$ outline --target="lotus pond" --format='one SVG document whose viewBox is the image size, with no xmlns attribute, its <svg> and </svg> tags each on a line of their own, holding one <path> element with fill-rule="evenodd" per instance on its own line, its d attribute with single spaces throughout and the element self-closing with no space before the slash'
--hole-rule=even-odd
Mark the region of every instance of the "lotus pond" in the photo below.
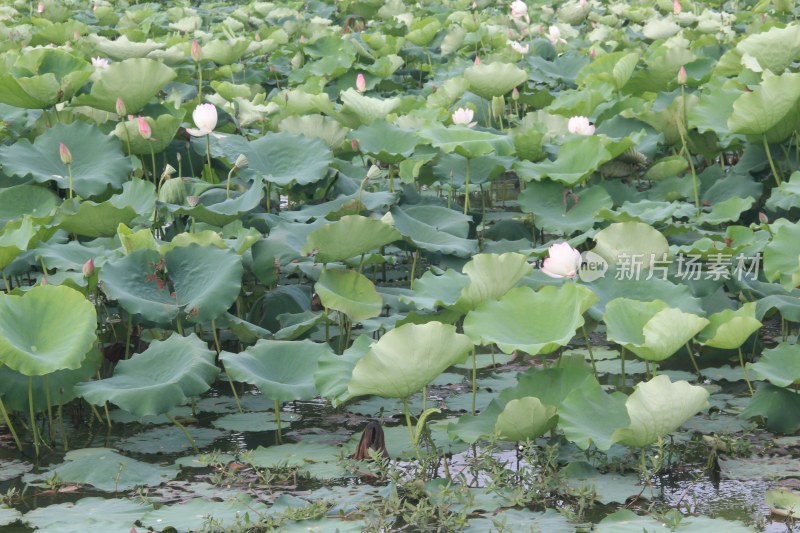
<svg viewBox="0 0 800 533">
<path fill-rule="evenodd" d="M 800 346 L 800 22 L 800 9 L 791 0 L 471 1 L 106 2 L 0 1 L 0 528 L 8 532 L 257 531 L 791 531 L 800 505 Z"/>
</svg>

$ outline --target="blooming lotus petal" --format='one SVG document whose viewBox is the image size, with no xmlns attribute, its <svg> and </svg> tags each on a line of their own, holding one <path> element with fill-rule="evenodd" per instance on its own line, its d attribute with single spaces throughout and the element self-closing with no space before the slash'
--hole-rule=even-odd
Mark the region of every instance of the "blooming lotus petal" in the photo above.
<svg viewBox="0 0 800 533">
<path fill-rule="evenodd" d="M 477 123 L 472 121 L 474 113 L 471 109 L 467 108 L 458 108 L 452 115 L 452 120 L 453 124 L 458 125 L 465 125 L 469 127 L 473 127 Z"/>
<path fill-rule="evenodd" d="M 581 264 L 581 256 L 579 251 L 573 248 L 568 243 L 564 242 L 551 245 L 548 250 L 549 256 L 544 262 L 541 271 L 547 275 L 554 278 L 572 278 L 576 276 Z"/>
<path fill-rule="evenodd" d="M 584 135 L 590 135 L 594 134 L 596 129 L 595 126 L 591 125 L 588 118 L 583 116 L 574 116 L 569 119 L 568 124 L 568 130 L 570 133 Z"/>
<path fill-rule="evenodd" d="M 191 128 L 187 128 L 186 131 L 193 136 L 203 136 L 211 134 L 216 126 L 218 118 L 216 107 L 212 104 L 200 104 L 194 109 L 192 116 L 197 129 Z"/>
</svg>

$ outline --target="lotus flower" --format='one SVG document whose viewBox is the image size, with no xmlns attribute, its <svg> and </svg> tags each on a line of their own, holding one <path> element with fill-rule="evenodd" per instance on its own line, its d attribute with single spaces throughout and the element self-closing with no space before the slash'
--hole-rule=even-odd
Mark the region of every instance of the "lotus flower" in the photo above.
<svg viewBox="0 0 800 533">
<path fill-rule="evenodd" d="M 679 85 L 685 85 L 687 82 L 688 77 L 687 74 L 686 70 L 684 66 L 681 66 L 678 73 L 677 80 Z"/>
<path fill-rule="evenodd" d="M 37 13 L 41 13 L 40 14 L 44 12 L 44 6 L 43 2 L 39 2 L 37 8 Z"/>
<path fill-rule="evenodd" d="M 545 259 L 540 271 L 549 276 L 555 278 L 573 278 L 577 276 L 581 263 L 581 254 L 567 243 L 565 242 L 551 245 L 548 250 L 549 257 Z"/>
<path fill-rule="evenodd" d="M 193 40 L 191 44 L 191 56 L 194 62 L 199 62 L 202 57 L 202 50 L 200 45 L 197 40 Z"/>
<path fill-rule="evenodd" d="M 673 12 L 676 16 L 682 12 L 682 7 L 679 1 L 680 0 L 673 0 Z"/>
<path fill-rule="evenodd" d="M 107 69 L 109 66 L 110 60 L 106 58 L 98 57 L 92 57 L 91 60 L 92 65 L 97 69 Z"/>
<path fill-rule="evenodd" d="M 362 93 L 366 91 L 366 82 L 364 77 L 362 73 L 357 74 L 356 83 L 356 88 L 359 93 Z"/>
<path fill-rule="evenodd" d="M 574 116 L 569 119 L 568 124 L 568 130 L 570 133 L 582 135 L 591 135 L 595 133 L 596 129 L 594 125 L 591 125 L 588 118 L 584 116 Z"/>
<path fill-rule="evenodd" d="M 72 162 L 72 155 L 70 151 L 64 143 L 59 143 L 59 153 L 61 161 L 66 165 L 70 165 Z"/>
<path fill-rule="evenodd" d="M 146 140 L 151 139 L 152 132 L 149 124 L 144 117 L 140 116 L 137 118 L 138 122 L 138 126 L 139 134 Z"/>
<path fill-rule="evenodd" d="M 512 49 L 513 49 L 520 54 L 527 54 L 529 50 L 529 45 L 526 44 L 524 45 L 516 41 L 510 41 L 510 45 Z"/>
<path fill-rule="evenodd" d="M 548 30 L 547 38 L 554 46 L 560 43 L 566 43 L 565 39 L 561 38 L 560 30 L 556 25 L 551 25 Z"/>
<path fill-rule="evenodd" d="M 480 57 L 476 55 L 475 59 L 474 60 L 474 65 L 480 65 L 481 63 Z"/>
<path fill-rule="evenodd" d="M 126 115 L 127 113 L 126 105 L 125 104 L 121 97 L 118 97 L 116 101 L 115 107 L 117 114 L 121 117 Z"/>
<path fill-rule="evenodd" d="M 197 129 L 187 128 L 186 131 L 193 136 L 200 137 L 212 134 L 213 131 L 217 124 L 218 117 L 216 107 L 212 104 L 199 104 L 192 113 L 192 117 Z"/>
<path fill-rule="evenodd" d="M 524 1 L 520 0 L 516 0 L 511 3 L 511 16 L 516 19 L 519 19 L 527 15 L 528 9 L 527 5 Z"/>
<path fill-rule="evenodd" d="M 92 257 L 85 262 L 82 268 L 83 276 L 86 278 L 90 278 L 95 271 L 95 267 Z"/>
<path fill-rule="evenodd" d="M 465 125 L 468 127 L 474 127 L 476 124 L 476 122 L 472 121 L 474 113 L 471 109 L 467 108 L 458 108 L 453 112 L 452 116 L 452 120 L 453 124 L 458 125 Z"/>
</svg>

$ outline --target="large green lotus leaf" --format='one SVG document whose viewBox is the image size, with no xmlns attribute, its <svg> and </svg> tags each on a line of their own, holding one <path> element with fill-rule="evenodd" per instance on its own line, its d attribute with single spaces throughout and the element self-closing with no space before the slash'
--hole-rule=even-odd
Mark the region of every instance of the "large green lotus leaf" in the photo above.
<svg viewBox="0 0 800 533">
<path fill-rule="evenodd" d="M 74 101 L 75 105 L 84 105 L 106 111 L 115 114 L 117 97 L 123 100 L 128 114 L 135 114 L 141 111 L 150 100 L 171 81 L 176 77 L 176 72 L 159 61 L 145 58 L 135 58 L 113 63 L 106 69 L 102 70 L 98 79 L 93 84 L 89 94 L 78 96 Z"/>
<path fill-rule="evenodd" d="M 152 530 L 189 532 L 208 531 L 210 522 L 214 524 L 213 528 L 219 531 L 240 531 L 245 530 L 247 526 L 242 527 L 248 517 L 250 525 L 262 518 L 270 515 L 270 509 L 266 504 L 254 500 L 249 494 L 239 493 L 234 495 L 225 497 L 223 501 L 200 498 L 192 498 L 188 500 L 161 506 L 159 509 L 146 514 L 140 522 Z M 306 504 L 305 499 L 300 501 Z"/>
<path fill-rule="evenodd" d="M 490 101 L 494 96 L 503 96 L 528 79 L 528 74 L 517 66 L 509 63 L 495 62 L 491 63 L 482 63 L 471 66 L 465 70 L 463 75 L 469 83 L 470 91 Z"/>
<path fill-rule="evenodd" d="M 0 296 L 0 363 L 28 376 L 42 376 L 58 370 L 79 368 L 96 339 L 95 331 L 97 318 L 94 306 L 80 293 L 65 286 L 37 285 L 20 297 L 6 294 Z"/>
<path fill-rule="evenodd" d="M 453 307 L 466 289 L 469 284 L 469 277 L 452 269 L 448 269 L 441 275 L 437 275 L 428 269 L 420 278 L 415 280 L 413 296 L 404 296 L 400 298 L 413 304 L 417 309 L 434 310 L 440 306 Z"/>
<path fill-rule="evenodd" d="M 126 457 L 109 448 L 86 448 L 68 451 L 62 464 L 40 473 L 25 475 L 24 480 L 29 483 L 37 481 L 41 483 L 56 476 L 58 480 L 64 483 L 74 483 L 92 486 L 98 490 L 108 492 L 128 491 L 138 486 L 157 486 L 176 477 L 181 472 L 178 468 L 153 465 Z"/>
<path fill-rule="evenodd" d="M 446 127 L 440 124 L 435 124 L 422 129 L 418 134 L 434 147 L 445 153 L 455 152 L 467 158 L 474 158 L 494 152 L 504 156 L 513 149 L 513 142 L 508 135 L 503 136 L 484 131 L 479 131 L 463 126 Z"/>
<path fill-rule="evenodd" d="M 0 161 L 6 174 L 22 177 L 31 176 L 38 182 L 54 181 L 60 189 L 69 189 L 68 168 L 60 159 L 59 150 L 60 143 L 64 143 L 72 154 L 73 191 L 84 198 L 104 193 L 109 186 L 114 189 L 120 189 L 132 168 L 131 161 L 123 156 L 121 142 L 113 137 L 105 135 L 95 126 L 82 122 L 74 122 L 67 125 L 59 123 L 38 136 L 32 144 L 26 139 L 21 139 L 14 144 L 0 148 Z"/>
<path fill-rule="evenodd" d="M 74 370 L 66 369 L 48 373 L 44 376 L 34 376 L 32 380 L 27 376 L 11 369 L 7 366 L 0 366 L 0 381 L 3 385 L 0 395 L 8 409 L 20 412 L 27 412 L 30 406 L 28 394 L 30 385 L 34 412 L 41 412 L 54 405 L 65 405 L 78 396 L 73 389 L 75 385 L 93 377 L 100 368 L 103 358 L 99 349 L 90 349 L 79 368 Z"/>
<path fill-rule="evenodd" d="M 256 208 L 260 203 L 264 195 L 263 179 L 259 175 L 253 182 L 248 190 L 237 197 L 228 199 L 215 203 L 204 204 L 205 197 L 200 195 L 200 202 L 194 207 L 177 207 L 170 206 L 171 211 L 193 217 L 197 220 L 214 226 L 221 227 L 240 219 L 245 214 Z M 210 196 L 209 198 L 217 198 Z"/>
<path fill-rule="evenodd" d="M 743 198 L 737 197 L 731 197 L 721 202 L 715 204 L 710 212 L 704 213 L 696 220 L 701 224 L 718 225 L 727 222 L 734 222 L 738 221 L 742 213 L 750 209 L 755 202 L 755 200 L 751 195 Z"/>
<path fill-rule="evenodd" d="M 358 361 L 368 353 L 373 340 L 366 335 L 360 335 L 342 355 L 329 354 L 322 354 L 319 359 L 318 368 L 314 376 L 316 388 L 321 396 L 330 400 L 335 407 L 348 398 L 348 384 L 352 376 L 353 369 Z"/>
<path fill-rule="evenodd" d="M 53 212 L 60 200 L 51 190 L 41 186 L 29 184 L 24 184 L 0 189 L 0 230 L 9 221 L 28 215 L 33 218 L 43 218 Z"/>
<path fill-rule="evenodd" d="M 148 228 L 143 228 L 135 231 L 121 223 L 117 228 L 117 236 L 122 246 L 123 251 L 126 255 L 136 250 L 140 250 L 144 249 L 148 250 L 159 251 L 159 246 L 155 239 L 152 231 Z"/>
<path fill-rule="evenodd" d="M 130 313 L 140 315 L 148 320 L 158 323 L 169 323 L 181 312 L 198 321 L 215 319 L 225 313 L 237 298 L 240 290 L 243 268 L 240 256 L 231 250 L 225 250 L 210 246 L 193 245 L 175 248 L 165 255 L 163 264 L 160 254 L 154 250 L 144 249 L 134 251 L 125 256 L 106 263 L 101 271 L 100 278 L 104 292 L 112 299 L 118 300 L 121 306 Z"/>
<path fill-rule="evenodd" d="M 537 227 L 549 232 L 554 232 L 567 235 L 580 231 L 587 231 L 594 226 L 597 214 L 604 209 L 612 209 L 613 201 L 603 187 L 589 187 L 581 190 L 565 198 L 565 187 L 559 183 L 550 181 L 530 182 L 518 198 L 522 211 L 534 214 L 534 223 Z"/>
<path fill-rule="evenodd" d="M 659 520 L 649 515 L 638 515 L 627 509 L 623 509 L 607 516 L 592 530 L 598 533 L 640 533 L 644 532 L 651 533 L 671 533 L 676 530 L 697 533 L 716 533 L 722 531 L 729 533 L 746 533 L 753 530 L 738 521 L 732 521 L 719 518 L 713 519 L 703 516 L 696 517 L 692 516 L 688 517 L 684 516 L 676 529 L 669 527 Z"/>
<path fill-rule="evenodd" d="M 172 110 L 159 114 L 154 119 L 150 116 L 146 116 L 145 119 L 151 129 L 151 138 L 145 140 L 139 132 L 139 123 L 137 118 L 119 121 L 112 133 L 119 139 L 127 153 L 137 155 L 144 155 L 148 156 L 152 153 L 159 153 L 164 151 L 174 139 L 177 131 L 183 121 L 186 110 Z M 152 112 L 152 107 L 148 107 L 148 111 Z"/>
<path fill-rule="evenodd" d="M 115 235 L 120 224 L 129 225 L 135 218 L 145 215 L 149 218 L 155 206 L 156 198 L 155 186 L 150 182 L 134 179 L 123 184 L 123 192 L 113 196 L 105 202 L 97 203 L 88 200 L 80 201 L 76 199 L 64 201 L 59 210 L 58 225 L 60 229 L 82 236 L 92 237 L 111 236 Z"/>
<path fill-rule="evenodd" d="M 335 149 L 340 147 L 344 141 L 348 133 L 348 129 L 341 126 L 334 120 L 319 114 L 309 114 L 311 115 L 293 116 L 287 117 L 280 121 L 278 128 L 279 131 L 286 132 L 307 137 L 314 137 L 319 138 L 325 142 L 330 148 Z"/>
<path fill-rule="evenodd" d="M 145 351 L 117 364 L 112 377 L 80 384 L 75 387 L 76 392 L 91 404 L 100 405 L 110 402 L 137 417 L 166 414 L 190 398 L 198 396 L 209 389 L 220 371 L 214 363 L 215 353 L 193 333 L 186 338 L 174 332 L 166 341 L 154 340 Z"/>
<path fill-rule="evenodd" d="M 622 222 L 612 224 L 597 233 L 594 238 L 597 246 L 592 250 L 605 259 L 611 268 L 619 263 L 633 264 L 634 260 L 638 259 L 645 269 L 650 267 L 652 261 L 660 261 L 669 252 L 669 246 L 667 240 L 659 231 L 644 223 L 638 222 Z"/>
<path fill-rule="evenodd" d="M 510 290 L 499 300 L 488 300 L 469 313 L 464 320 L 464 331 L 473 341 L 486 345 L 494 343 L 505 353 L 520 350 L 532 355 L 549 353 L 566 344 L 574 337 L 575 331 L 584 324 L 583 313 L 598 300 L 593 292 L 585 287 L 572 283 L 559 286 L 546 286 L 536 292 L 529 287 L 520 287 Z"/>
<path fill-rule="evenodd" d="M 486 300 L 497 300 L 507 293 L 517 282 L 532 271 L 533 267 L 528 261 L 527 256 L 517 253 L 506 253 L 504 254 L 476 254 L 463 268 L 463 273 L 469 277 L 469 284 L 461 290 L 461 295 L 455 306 L 459 311 L 464 312 L 475 308 Z"/>
<path fill-rule="evenodd" d="M 779 515 L 796 518 L 800 517 L 800 494 L 789 489 L 782 488 L 776 489 L 765 491 L 765 501 L 772 512 Z"/>
<path fill-rule="evenodd" d="M 800 286 L 800 223 L 783 225 L 775 231 L 771 241 L 764 250 L 764 273 L 768 281 L 779 280 L 781 285 L 788 291 Z"/>
<path fill-rule="evenodd" d="M 413 21 L 409 28 L 410 30 L 406 37 L 410 42 L 417 46 L 424 47 L 430 43 L 442 27 L 440 21 L 435 17 L 427 17 Z"/>
<path fill-rule="evenodd" d="M 478 243 L 474 240 L 466 239 L 470 217 L 464 215 L 447 207 L 422 205 L 404 208 L 396 207 L 391 210 L 391 219 L 396 229 L 405 237 L 411 240 L 413 244 L 425 251 L 435 252 L 462 257 L 468 257 L 478 252 Z"/>
<path fill-rule="evenodd" d="M 265 398 L 281 402 L 312 399 L 317 393 L 314 377 L 320 357 L 331 353 L 330 348 L 326 345 L 305 340 L 299 341 L 279 341 L 263 339 L 239 354 L 223 352 L 219 355 L 229 374 L 234 380 L 255 385 Z"/>
<path fill-rule="evenodd" d="M 93 69 L 87 62 L 63 50 L 55 48 L 37 48 L 20 55 L 11 71 L 0 74 L 0 102 L 27 109 L 43 109 L 70 99 L 75 93 L 91 76 Z"/>
<path fill-rule="evenodd" d="M 641 448 L 657 442 L 659 438 L 667 435 L 708 405 L 709 392 L 702 387 L 691 385 L 685 381 L 671 382 L 667 375 L 659 375 L 649 381 L 637 384 L 636 389 L 626 401 L 626 406 L 631 422 L 629 427 L 616 430 L 613 435 L 615 441 L 628 446 Z"/>
<path fill-rule="evenodd" d="M 358 215 L 347 215 L 333 223 L 321 227 L 309 234 L 305 245 L 301 251 L 304 254 L 314 254 L 317 261 L 325 263 L 345 260 L 381 247 L 401 238 L 401 233 L 391 226 L 379 220 L 369 218 Z"/>
<path fill-rule="evenodd" d="M 7 266 L 23 252 L 27 251 L 29 247 L 39 239 L 39 232 L 30 216 L 24 216 L 6 223 L 0 233 L 0 269 L 5 268 Z"/>
<path fill-rule="evenodd" d="M 707 92 L 701 94 L 697 103 L 689 109 L 687 117 L 689 126 L 697 128 L 700 133 L 712 131 L 720 137 L 725 137 L 729 134 L 728 119 L 733 115 L 733 104 L 744 93 L 736 87 L 713 87 Z"/>
<path fill-rule="evenodd" d="M 353 322 L 357 322 L 380 315 L 383 304 L 382 296 L 376 291 L 374 284 L 367 277 L 360 273 L 352 270 L 323 270 L 315 286 L 315 291 L 319 295 L 322 305 L 329 309 L 339 311 L 347 315 Z"/>
<path fill-rule="evenodd" d="M 532 181 L 540 181 L 546 177 L 569 186 L 573 186 L 587 179 L 605 163 L 613 159 L 613 155 L 606 147 L 600 136 L 592 135 L 590 136 L 581 136 L 568 140 L 561 146 L 556 160 L 552 161 L 547 160 L 539 163 L 522 162 L 515 165 L 521 179 L 527 182 Z"/>
<path fill-rule="evenodd" d="M 671 307 L 661 300 L 646 302 L 624 298 L 617 298 L 607 304 L 603 319 L 606 324 L 608 339 L 625 347 L 643 359 L 651 361 L 661 361 L 669 357 L 695 336 L 710 322 L 706 319 Z"/>
<path fill-rule="evenodd" d="M 736 49 L 742 56 L 742 62 L 754 70 L 752 63 L 748 60 L 747 55 L 758 63 L 761 69 L 768 69 L 774 74 L 779 75 L 784 73 L 785 69 L 800 57 L 800 25 L 790 24 L 783 28 L 773 27 L 766 31 L 749 35 L 743 39 L 736 45 Z"/>
<path fill-rule="evenodd" d="M 122 35 L 114 40 L 95 34 L 86 37 L 94 46 L 102 54 L 120 62 L 126 60 L 133 58 L 143 58 L 151 52 L 165 47 L 166 45 L 162 43 L 158 43 L 150 39 L 142 42 L 135 42 L 130 40 L 126 35 Z"/>
<path fill-rule="evenodd" d="M 628 427 L 631 422 L 625 404 L 627 398 L 624 394 L 617 392 L 610 395 L 604 391 L 598 382 L 594 380 L 570 392 L 560 405 L 558 410 L 559 418 L 558 424 L 568 440 L 576 444 L 579 448 L 586 450 L 593 443 L 600 451 L 606 451 L 614 444 L 613 433 L 618 429 Z"/>
<path fill-rule="evenodd" d="M 19 511 L 4 506 L 0 508 L 0 526 L 8 525 L 15 522 L 20 519 L 22 515 Z"/>
<path fill-rule="evenodd" d="M 756 392 L 745 409 L 741 412 L 740 417 L 747 420 L 757 417 L 762 417 L 766 419 L 766 427 L 771 431 L 779 433 L 794 434 L 800 429 L 800 418 L 798 414 L 800 410 L 800 396 L 795 391 L 782 387 L 777 387 L 769 383 L 761 383 L 758 387 Z"/>
<path fill-rule="evenodd" d="M 123 451 L 140 454 L 174 454 L 184 452 L 188 452 L 193 448 L 191 443 L 181 428 L 173 424 L 145 430 L 116 441 L 115 446 Z M 215 441 L 226 436 L 226 432 L 218 429 L 199 427 L 192 427 L 187 429 L 195 445 L 201 449 L 210 445 Z M 187 414 L 191 414 L 190 407 Z"/>
<path fill-rule="evenodd" d="M 784 181 L 777 187 L 772 189 L 770 196 L 765 205 L 766 209 L 774 210 L 783 209 L 787 211 L 794 208 L 800 207 L 800 172 L 794 171 L 790 176 L 788 181 Z"/>
<path fill-rule="evenodd" d="M 26 513 L 22 520 L 27 524 L 32 527 L 53 533 L 80 533 L 84 531 L 104 531 L 108 532 L 123 531 L 130 531 L 147 512 L 153 510 L 152 504 L 120 498 L 87 497 L 74 502 L 69 502 L 36 508 Z"/>
<path fill-rule="evenodd" d="M 219 65 L 229 65 L 238 61 L 246 51 L 250 43 L 250 39 L 240 38 L 232 40 L 213 40 L 206 43 L 202 46 L 202 58 L 213 61 Z"/>
<path fill-rule="evenodd" d="M 780 75 L 773 75 L 768 72 L 764 72 L 761 84 L 751 92 L 746 92 L 734 102 L 732 116 L 727 120 L 731 133 L 740 133 L 748 135 L 762 135 L 781 123 L 796 106 L 800 93 L 800 73 L 788 73 Z"/>
<path fill-rule="evenodd" d="M 250 167 L 264 176 L 265 180 L 280 186 L 287 186 L 293 183 L 305 185 L 319 181 L 327 175 L 328 168 L 332 161 L 332 155 L 328 146 L 320 139 L 282 132 L 278 133 L 268 133 L 262 137 L 249 143 L 249 149 L 247 155 Z"/>
<path fill-rule="evenodd" d="M 421 141 L 418 134 L 414 131 L 398 127 L 383 120 L 378 120 L 369 125 L 363 126 L 352 132 L 351 136 L 358 141 L 359 149 L 372 157 L 389 164 L 396 164 L 409 157 L 413 152 L 415 148 Z"/>
<path fill-rule="evenodd" d="M 737 349 L 754 333 L 763 325 L 756 317 L 756 302 L 748 302 L 737 310 L 727 309 L 709 316 L 709 323 L 698 335 L 698 340 L 701 344 L 722 349 Z"/>
<path fill-rule="evenodd" d="M 767 380 L 777 387 L 787 387 L 800 382 L 800 346 L 786 342 L 782 342 L 775 347 L 764 350 L 760 359 L 754 363 L 748 363 L 747 368 L 763 379 Z"/>
<path fill-rule="evenodd" d="M 355 128 L 363 124 L 370 124 L 376 120 L 382 119 L 401 105 L 401 98 L 380 99 L 363 95 L 351 87 L 341 93 L 340 97 L 343 104 L 342 110 L 339 117 L 339 121 L 345 126 Z"/>
<path fill-rule="evenodd" d="M 554 427 L 558 420 L 555 406 L 543 405 L 539 399 L 535 397 L 528 396 L 508 402 L 498 417 L 495 426 L 495 431 L 501 439 L 512 441 L 522 441 L 535 439 Z"/>
<path fill-rule="evenodd" d="M 389 331 L 374 344 L 366 355 L 356 363 L 348 388 L 351 397 L 372 394 L 385 397 L 406 398 L 422 389 L 448 367 L 464 361 L 472 343 L 466 335 L 456 333 L 455 327 L 437 322 L 430 322 L 422 325 L 406 324 Z"/>
</svg>

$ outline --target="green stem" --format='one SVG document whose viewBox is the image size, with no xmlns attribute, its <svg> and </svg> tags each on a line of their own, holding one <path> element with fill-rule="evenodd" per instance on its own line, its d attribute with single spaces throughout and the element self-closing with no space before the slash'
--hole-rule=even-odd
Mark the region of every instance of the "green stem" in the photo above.
<svg viewBox="0 0 800 533">
<path fill-rule="evenodd" d="M 151 155 L 151 159 L 152 171 L 153 182 L 157 189 L 157 191 L 160 185 L 157 174 L 156 169 L 156 165 L 154 151 L 153 147 L 151 142 L 148 142 L 148 146 L 150 150 Z"/>
<path fill-rule="evenodd" d="M 765 135 L 762 135 L 762 139 L 764 148 L 767 156 L 770 168 L 777 185 L 780 186 L 782 181 L 782 179 L 775 166 L 767 140 Z"/>
<path fill-rule="evenodd" d="M 621 368 L 622 386 L 625 387 L 626 382 L 625 361 L 625 348 L 621 347 L 620 357 L 621 359 Z"/>
<path fill-rule="evenodd" d="M 690 342 L 686 342 L 686 348 L 688 352 L 693 366 L 698 376 L 698 379 L 701 375 L 701 372 L 698 365 L 693 353 L 691 349 Z"/>
<path fill-rule="evenodd" d="M 211 184 L 212 180 L 211 160 L 210 151 L 210 134 L 206 136 L 207 160 L 209 181 Z"/>
<path fill-rule="evenodd" d="M 470 176 L 470 160 L 468 157 L 466 160 L 465 183 L 465 192 L 464 211 L 464 215 L 467 215 L 470 207 L 469 200 Z"/>
<path fill-rule="evenodd" d="M 130 348 L 132 332 L 132 314 L 129 314 L 127 325 L 126 340 L 125 348 L 124 353 L 124 358 L 125 360 L 129 359 L 130 352 Z"/>
<path fill-rule="evenodd" d="M 178 332 L 181 336 L 184 336 L 183 328 L 182 323 L 180 318 L 180 314 L 179 313 L 176 317 L 176 328 Z"/>
<path fill-rule="evenodd" d="M 418 445 L 415 438 L 410 414 L 408 406 L 408 402 L 407 398 L 403 398 L 403 405 L 404 413 L 409 434 L 411 442 L 413 446 L 418 460 L 421 464 L 421 458 L 419 450 Z"/>
<path fill-rule="evenodd" d="M 276 418 L 277 430 L 276 436 L 278 443 L 282 442 L 282 436 L 281 423 L 280 412 L 281 410 L 279 401 L 275 400 L 274 403 L 274 410 Z"/>
<path fill-rule="evenodd" d="M 597 377 L 597 373 L 595 359 L 593 355 L 593 349 L 584 324 L 581 328 L 590 357 L 591 363 L 595 377 Z"/>
<path fill-rule="evenodd" d="M 73 198 L 73 181 L 72 166 L 73 165 L 69 164 L 67 165 L 68 169 L 68 173 L 69 187 L 68 198 L 71 199 Z"/>
<path fill-rule="evenodd" d="M 4 284 L 6 293 L 10 293 L 11 287 L 9 281 L 4 271 L 2 271 L 2 277 Z"/>
<path fill-rule="evenodd" d="M 742 351 L 741 346 L 738 348 L 739 360 L 740 364 L 747 384 L 750 395 L 753 396 L 754 392 L 752 385 L 747 372 Z"/>
<path fill-rule="evenodd" d="M 266 188 L 266 203 L 267 213 L 271 213 L 271 183 L 267 181 Z"/>
<path fill-rule="evenodd" d="M 202 91 L 203 73 L 201 65 L 199 61 L 197 62 L 198 82 L 198 99 L 197 103 L 198 105 L 203 102 L 202 101 Z"/>
<path fill-rule="evenodd" d="M 21 443 L 13 426 L 7 411 L 1 397 L 0 399 L 0 414 L 2 414 L 4 421 L 10 432 L 19 450 L 22 451 Z"/>
<path fill-rule="evenodd" d="M 48 380 L 48 376 L 46 374 L 43 379 L 45 393 L 45 397 L 47 405 L 48 427 L 49 435 L 49 439 L 53 440 L 54 431 L 53 426 L 53 420 L 51 404 L 51 398 Z"/>
<path fill-rule="evenodd" d="M 410 289 L 413 290 L 414 288 L 415 272 L 420 253 L 418 248 L 413 255 L 412 266 L 410 274 Z"/>
<path fill-rule="evenodd" d="M 476 400 L 477 388 L 476 384 L 477 380 L 477 359 L 476 350 L 473 344 L 472 351 L 472 409 L 472 415 L 474 416 L 476 413 Z"/>
<path fill-rule="evenodd" d="M 199 450 L 194 440 L 190 434 L 186 427 L 181 424 L 174 418 L 168 414 L 165 414 L 165 417 L 178 427 L 184 434 L 190 443 L 193 449 L 197 453 L 199 453 Z"/>
<path fill-rule="evenodd" d="M 33 394 L 32 377 L 29 376 L 28 383 L 29 414 L 30 418 L 31 429 L 35 450 L 37 460 L 39 456 L 39 440 L 37 431 L 36 422 L 33 404 Z"/>
<path fill-rule="evenodd" d="M 227 178 L 226 187 L 226 199 L 229 199 L 230 195 L 230 182 L 232 175 L 237 167 L 233 166 L 235 167 L 232 167 L 228 174 Z"/>
<path fill-rule="evenodd" d="M 60 401 L 58 408 L 58 419 L 60 432 L 61 434 L 63 447 L 65 452 L 69 451 L 68 440 L 67 435 L 64 428 L 63 421 L 63 388 L 62 390 Z"/>
</svg>

